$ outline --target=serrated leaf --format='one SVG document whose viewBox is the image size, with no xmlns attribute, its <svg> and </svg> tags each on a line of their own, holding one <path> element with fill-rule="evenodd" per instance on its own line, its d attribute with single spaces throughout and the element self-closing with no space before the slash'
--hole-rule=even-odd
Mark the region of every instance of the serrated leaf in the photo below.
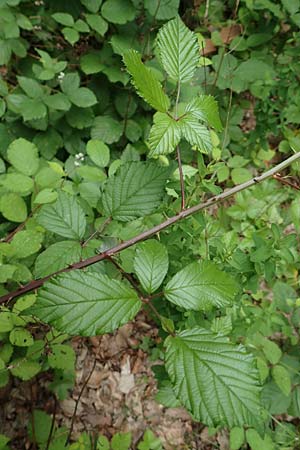
<svg viewBox="0 0 300 450">
<path fill-rule="evenodd" d="M 181 127 L 178 122 L 168 115 L 163 113 L 158 112 L 154 116 L 154 123 L 150 131 L 149 140 L 149 144 L 150 150 L 149 157 L 153 156 L 171 153 L 174 151 L 180 140 L 181 136 Z"/>
<path fill-rule="evenodd" d="M 238 291 L 238 287 L 236 283 L 227 273 L 220 271 L 216 265 L 208 261 L 193 262 L 179 272 L 169 281 L 164 290 L 166 298 L 173 303 L 186 309 L 201 310 L 209 310 L 213 307 L 223 307 L 232 304 L 234 298 Z"/>
<path fill-rule="evenodd" d="M 92 139 L 97 139 L 102 141 L 107 144 L 111 144 L 118 141 L 122 135 L 123 129 L 121 122 L 114 119 L 110 116 L 97 116 L 94 121 L 93 126 L 91 130 L 91 135 Z"/>
<path fill-rule="evenodd" d="M 29 380 L 35 376 L 41 369 L 41 367 L 39 363 L 35 361 L 28 360 L 24 358 L 18 358 L 12 361 L 11 361 L 10 365 L 12 368 L 10 370 L 13 375 L 25 381 Z"/>
<path fill-rule="evenodd" d="M 136 162 L 132 162 L 127 164 L 123 164 L 115 175 L 107 181 L 102 199 L 105 213 L 115 219 L 122 221 L 129 221 L 139 217 L 153 213 L 160 203 L 164 192 L 165 183 L 169 173 L 168 169 L 159 166 L 153 163 Z"/>
<path fill-rule="evenodd" d="M 274 342 L 266 338 L 262 338 L 262 349 L 266 357 L 271 364 L 277 364 L 282 356 L 282 352 L 279 346 Z"/>
<path fill-rule="evenodd" d="M 140 96 L 155 109 L 162 112 L 166 112 L 170 105 L 170 100 L 164 92 L 160 83 L 155 77 L 152 71 L 142 63 L 140 54 L 134 50 L 129 50 L 123 54 L 123 60 L 129 73 L 132 77 L 132 82 Z"/>
<path fill-rule="evenodd" d="M 78 271 L 74 271 L 59 276 L 46 283 L 43 288 L 39 291 L 37 302 L 30 312 L 38 317 L 42 320 L 52 325 L 59 331 L 63 331 L 71 335 L 82 335 L 89 336 L 108 333 L 113 331 L 135 317 L 141 306 L 141 302 L 134 291 L 131 288 L 119 281 L 109 279 L 107 276 L 96 273 L 86 273 Z"/>
<path fill-rule="evenodd" d="M 291 392 L 291 379 L 289 373 L 286 368 L 280 365 L 274 365 L 272 369 L 272 376 L 275 382 L 279 388 L 280 388 L 284 395 L 289 396 Z"/>
<path fill-rule="evenodd" d="M 70 101 L 74 104 L 79 107 L 85 108 L 91 106 L 92 106 L 97 103 L 97 99 L 94 93 L 89 89 L 84 87 L 80 87 L 82 88 L 79 88 L 73 92 L 68 94 L 68 97 Z"/>
<path fill-rule="evenodd" d="M 155 19 L 160 20 L 167 20 L 171 19 L 177 15 L 180 1 L 178 0 L 144 0 L 144 6 Z"/>
<path fill-rule="evenodd" d="M 8 148 L 7 152 L 8 160 L 17 170 L 25 175 L 33 175 L 38 169 L 39 164 L 38 151 L 37 147 L 34 144 L 23 138 L 18 138 L 11 143 Z"/>
<path fill-rule="evenodd" d="M 108 29 L 108 25 L 106 21 L 99 15 L 95 14 L 86 14 L 86 20 L 89 25 L 91 28 L 92 29 L 102 36 L 104 36 L 104 35 Z"/>
<path fill-rule="evenodd" d="M 73 349 L 70 345 L 60 344 L 56 344 L 54 345 L 50 345 L 50 351 L 48 354 L 48 362 L 51 367 L 57 369 L 70 370 L 70 371 L 74 370 L 75 360 L 75 353 Z"/>
<path fill-rule="evenodd" d="M 112 438 L 111 442 L 111 446 L 112 450 L 127 450 L 130 448 L 132 439 L 132 433 L 130 432 L 126 432 L 128 433 L 116 433 Z"/>
<path fill-rule="evenodd" d="M 16 327 L 10 333 L 9 338 L 12 345 L 23 347 L 28 347 L 32 345 L 33 345 L 34 341 L 32 336 L 30 332 L 24 328 L 20 328 Z"/>
<path fill-rule="evenodd" d="M 86 223 L 85 214 L 79 205 L 75 197 L 61 191 L 55 203 L 43 206 L 40 211 L 37 217 L 37 221 L 46 229 L 61 236 L 73 239 L 81 239 L 85 233 Z"/>
<path fill-rule="evenodd" d="M 215 335 L 204 329 L 196 327 L 182 332 L 175 337 L 169 336 L 166 341 L 166 368 L 174 387 L 175 394 L 196 419 L 209 426 L 225 425 L 229 427 L 258 424 L 260 420 L 259 415 L 260 408 L 258 375 L 254 365 L 253 357 L 245 352 L 245 347 L 233 345 L 226 337 Z"/>
<path fill-rule="evenodd" d="M 64 111 L 68 111 L 70 109 L 71 105 L 71 104 L 68 98 L 65 94 L 61 93 L 57 93 L 50 96 L 47 96 L 43 98 L 44 103 L 50 108 L 56 110 Z"/>
<path fill-rule="evenodd" d="M 193 116 L 193 115 L 189 113 L 184 116 L 177 122 L 181 129 L 182 135 L 192 146 L 196 146 L 200 152 L 206 154 L 212 151 L 212 145 L 210 133 L 209 129 L 205 126 L 199 123 L 198 119 Z"/>
<path fill-rule="evenodd" d="M 33 179 L 25 175 L 18 173 L 8 173 L 0 180 L 0 184 L 4 186 L 8 191 L 12 192 L 19 193 L 24 196 L 28 195 L 33 189 L 34 185 Z"/>
<path fill-rule="evenodd" d="M 157 44 L 163 66 L 170 78 L 178 83 L 184 83 L 191 80 L 197 67 L 199 59 L 199 47 L 196 34 L 189 30 L 178 16 L 174 19 L 170 21 L 161 28 L 158 34 L 157 40 Z"/>
<path fill-rule="evenodd" d="M 27 77 L 19 76 L 17 77 L 19 85 L 22 89 L 28 96 L 29 97 L 34 99 L 39 98 L 43 95 L 43 89 L 41 85 L 35 80 Z"/>
<path fill-rule="evenodd" d="M 213 96 L 209 95 L 200 95 L 187 104 L 185 112 L 192 114 L 196 118 L 207 123 L 209 126 L 214 127 L 217 131 L 221 131 L 223 127 L 219 116 L 218 105 L 217 101 L 215 100 Z"/>
<path fill-rule="evenodd" d="M 167 273 L 169 264 L 168 257 L 168 253 L 166 247 L 162 244 L 155 240 L 149 240 L 138 245 L 134 261 L 134 270 L 140 281 L 142 286 L 146 292 L 151 294 L 157 290 L 162 283 Z"/>
<path fill-rule="evenodd" d="M 68 266 L 69 265 L 79 261 L 82 255 L 82 248 L 79 242 L 70 240 L 71 241 L 64 241 L 58 242 L 50 246 L 38 256 L 35 262 L 35 275 L 37 278 L 41 278 L 58 271 Z"/>
</svg>

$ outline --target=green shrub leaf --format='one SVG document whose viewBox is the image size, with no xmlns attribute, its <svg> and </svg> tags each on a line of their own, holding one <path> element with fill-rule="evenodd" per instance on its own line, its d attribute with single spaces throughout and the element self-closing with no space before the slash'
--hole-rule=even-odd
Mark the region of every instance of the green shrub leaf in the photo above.
<svg viewBox="0 0 300 450">
<path fill-rule="evenodd" d="M 13 222 L 24 222 L 27 217 L 27 208 L 26 204 L 22 198 L 18 195 L 14 193 L 7 194 L 3 194 L 0 199 L 0 210 L 3 216 L 7 219 Z"/>
<path fill-rule="evenodd" d="M 167 154 L 173 152 L 178 144 L 180 140 L 181 136 L 181 127 L 178 122 L 168 115 L 163 113 L 158 112 L 154 116 L 154 123 L 150 131 L 149 140 L 149 144 L 150 150 L 149 156 L 154 156 L 162 154 Z"/>
<path fill-rule="evenodd" d="M 73 239 L 81 239 L 84 234 L 86 226 L 86 221 L 85 216 L 75 197 L 61 191 L 55 203 L 43 206 L 37 217 L 38 222 L 46 229 L 61 236 Z"/>
<path fill-rule="evenodd" d="M 169 264 L 168 257 L 168 253 L 166 247 L 162 244 L 155 240 L 149 240 L 146 242 L 139 244 L 136 250 L 136 255 L 134 261 L 134 270 L 146 292 L 150 294 L 157 290 L 162 283 L 167 273 Z"/>
<path fill-rule="evenodd" d="M 180 333 L 175 337 L 169 336 L 166 341 L 166 368 L 174 387 L 175 394 L 196 419 L 210 426 L 225 425 L 230 427 L 256 424 L 259 423 L 259 413 L 260 409 L 258 376 L 252 356 L 246 353 L 244 347 L 232 345 L 226 338 L 219 335 L 215 335 L 204 329 L 197 327 Z"/>
<path fill-rule="evenodd" d="M 212 144 L 210 134 L 210 132 L 207 127 L 199 123 L 199 121 L 191 114 L 187 114 L 177 122 L 181 128 L 182 135 L 192 146 L 196 146 L 199 151 L 205 154 L 209 153 L 212 149 Z"/>
<path fill-rule="evenodd" d="M 31 175 L 35 174 L 38 169 L 39 165 L 38 150 L 34 144 L 23 138 L 18 138 L 11 143 L 8 148 L 7 152 L 8 160 L 17 170 L 25 175 Z"/>
<path fill-rule="evenodd" d="M 237 292 L 238 288 L 234 280 L 226 273 L 221 271 L 212 263 L 208 261 L 191 263 L 179 272 L 169 281 L 164 290 L 166 298 L 173 303 L 186 309 L 201 310 L 209 310 L 213 307 L 223 307 L 231 304 Z"/>
<path fill-rule="evenodd" d="M 126 285 L 118 281 L 109 279 L 107 276 L 96 273 L 85 273 L 78 271 L 74 271 L 59 276 L 46 283 L 43 288 L 39 291 L 37 302 L 30 312 L 38 317 L 42 320 L 53 325 L 58 331 L 62 331 L 72 335 L 84 335 L 89 336 L 111 332 L 135 317 L 141 306 L 141 302 L 134 291 Z"/>
<path fill-rule="evenodd" d="M 61 241 L 56 243 L 49 246 L 46 250 L 39 254 L 35 262 L 35 275 L 37 278 L 41 278 L 58 271 L 68 266 L 69 265 L 79 261 L 82 255 L 82 248 L 79 242 L 70 240 L 68 241 Z"/>
<path fill-rule="evenodd" d="M 158 48 L 163 66 L 166 71 L 172 80 L 182 83 L 189 81 L 193 76 L 199 61 L 199 48 L 196 34 L 189 30 L 178 16 L 174 19 L 170 21 L 161 28 L 158 34 L 157 41 Z"/>
<path fill-rule="evenodd" d="M 104 208 L 107 215 L 121 221 L 129 221 L 134 219 L 154 212 L 160 203 L 164 193 L 164 189 L 169 170 L 153 163 L 133 162 L 121 166 L 118 172 L 111 178 L 107 182 L 104 190 L 103 201 Z"/>
<path fill-rule="evenodd" d="M 152 71 L 142 63 L 140 54 L 134 50 L 129 50 L 123 54 L 123 59 L 128 71 L 132 77 L 132 82 L 140 96 L 155 109 L 162 112 L 166 112 L 170 105 L 170 100 L 164 92 L 160 83 L 155 77 Z"/>
<path fill-rule="evenodd" d="M 289 396 L 291 392 L 291 380 L 290 375 L 286 368 L 280 365 L 275 365 L 272 369 L 272 376 L 275 382 L 279 388 L 280 388 L 284 395 Z"/>
<path fill-rule="evenodd" d="M 105 19 L 112 23 L 121 24 L 125 24 L 125 23 L 134 19 L 136 14 L 136 10 L 130 0 L 106 0 L 101 9 L 102 14 Z"/>
<path fill-rule="evenodd" d="M 198 119 L 205 122 L 210 126 L 215 128 L 217 131 L 221 131 L 223 127 L 220 119 L 217 101 L 210 95 L 201 95 L 191 101 L 186 107 L 185 111 L 193 116 Z"/>
</svg>

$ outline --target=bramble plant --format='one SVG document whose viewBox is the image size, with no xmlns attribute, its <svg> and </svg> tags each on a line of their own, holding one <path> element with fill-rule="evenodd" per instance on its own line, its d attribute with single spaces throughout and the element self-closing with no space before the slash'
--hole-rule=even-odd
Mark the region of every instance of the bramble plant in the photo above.
<svg viewBox="0 0 300 450">
<path fill-rule="evenodd" d="M 10 374 L 25 381 L 50 368 L 54 370 L 54 380 L 49 387 L 59 399 L 65 398 L 74 381 L 74 350 L 64 342 L 71 336 L 91 336 L 113 332 L 145 308 L 158 324 L 163 342 L 159 350 L 164 359 L 164 367 L 153 366 L 159 382 L 158 402 L 170 407 L 184 405 L 194 419 L 210 427 L 212 432 L 224 427 L 230 429 L 230 449 L 237 450 L 247 443 L 254 450 L 298 447 L 298 432 L 292 423 L 276 423 L 275 414 L 300 415 L 300 365 L 297 356 L 300 305 L 295 283 L 298 255 L 299 201 L 273 179 L 292 185 L 278 174 L 290 165 L 296 169 L 299 152 L 258 176 L 245 168 L 252 157 L 258 167 L 273 158 L 275 151 L 261 147 L 232 155 L 226 146 L 230 141 L 235 149 L 239 111 L 224 113 L 223 88 L 238 93 L 248 90 L 262 102 L 271 91 L 276 96 L 280 88 L 274 85 L 273 72 L 265 64 L 266 82 L 243 75 L 260 65 L 262 56 L 258 50 L 255 58 L 236 63 L 214 35 L 221 51 L 210 60 L 199 56 L 203 37 L 189 29 L 177 14 L 178 2 L 144 2 L 145 27 L 150 29 L 153 20 L 169 21 L 161 27 L 154 42 L 155 58 L 151 56 L 152 34 L 147 35 L 146 44 L 135 43 L 125 24 L 136 17 L 139 2 L 105 0 L 99 14 L 100 0 L 81 0 L 87 10 L 81 15 L 51 8 L 44 26 L 61 32 L 56 42 L 66 42 L 79 56 L 37 49 L 31 60 L 29 44 L 20 34 L 20 30 L 34 30 L 31 21 L 15 7 L 19 3 L 12 0 L 0 5 L 5 26 L 0 32 L 0 62 L 9 64 L 12 53 L 25 60 L 13 81 L 0 80 L 0 111 L 5 120 L 0 126 L 1 143 L 0 210 L 4 220 L 1 226 L 1 304 L 17 299 L 13 305 L 2 306 L 0 314 L 0 388 L 8 384 Z M 92 50 L 80 52 L 88 34 L 102 44 L 110 22 L 118 29 L 98 53 Z M 286 111 L 279 119 L 285 138 L 279 146 L 284 154 L 299 143 L 297 133 L 285 126 Z M 243 42 L 242 52 L 260 45 L 267 36 L 257 36 L 245 44 L 243 36 L 238 36 L 228 51 L 232 52 Z M 49 444 L 50 418 L 41 411 L 34 414 L 47 429 L 38 443 L 42 448 Z M 137 449 L 162 449 L 160 442 L 148 430 Z M 243 24 L 259 19 L 252 2 L 242 2 L 250 11 L 240 17 Z M 267 14 L 283 19 L 290 7 L 284 1 L 282 11 L 266 3 Z M 107 80 L 119 89 L 111 106 L 104 92 Z M 201 84 L 205 79 L 216 91 L 221 108 L 221 121 L 216 98 L 202 90 Z M 117 449 L 117 436 L 109 443 L 105 437 L 98 438 L 98 448 Z M 90 438 L 84 434 L 70 449 L 82 448 Z M 34 336 L 34 328 L 46 323 L 44 336 Z M 34 29 L 41 41 L 47 41 L 46 29 Z M 211 80 L 206 64 L 211 64 L 217 77 Z M 6 448 L 6 437 L 0 435 L 0 448 Z M 53 445 L 62 430 L 54 428 Z M 222 121 L 225 126 L 222 146 L 218 135 L 223 130 Z M 295 8 L 292 21 L 299 21 Z M 65 434 L 57 446 L 65 444 Z M 20 224 L 14 231 L 11 222 Z M 151 122 L 151 108 L 156 111 Z M 84 74 L 83 79 L 74 66 Z"/>
</svg>

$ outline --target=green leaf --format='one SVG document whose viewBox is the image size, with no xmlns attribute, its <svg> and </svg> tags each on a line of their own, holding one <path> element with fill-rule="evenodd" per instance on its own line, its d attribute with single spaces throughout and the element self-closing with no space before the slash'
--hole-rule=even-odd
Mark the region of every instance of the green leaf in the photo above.
<svg viewBox="0 0 300 450">
<path fill-rule="evenodd" d="M 143 439 L 138 445 L 138 450 L 164 450 L 160 441 L 150 429 L 147 429 L 144 434 Z"/>
<path fill-rule="evenodd" d="M 173 303 L 186 309 L 200 310 L 210 310 L 213 306 L 218 308 L 231 305 L 238 290 L 238 287 L 234 280 L 225 272 L 220 271 L 215 264 L 208 261 L 193 262 L 179 272 L 169 281 L 164 290 L 166 298 Z"/>
<path fill-rule="evenodd" d="M 144 6 L 155 19 L 160 20 L 167 20 L 171 19 L 177 15 L 179 6 L 180 0 L 144 0 Z"/>
<path fill-rule="evenodd" d="M 74 20 L 72 16 L 70 14 L 66 13 L 54 13 L 53 15 L 52 13 L 52 18 L 57 22 L 65 26 L 72 27 L 74 24 Z"/>
<path fill-rule="evenodd" d="M 25 121 L 35 120 L 45 118 L 47 114 L 47 109 L 43 103 L 38 99 L 31 99 L 27 98 L 22 104 L 20 108 L 20 113 L 21 113 L 24 120 Z"/>
<path fill-rule="evenodd" d="M 163 26 L 158 33 L 157 42 L 158 49 L 164 68 L 172 80 L 178 83 L 185 83 L 192 79 L 193 76 L 198 64 L 200 55 L 198 42 L 196 34 L 189 30 L 178 16 Z"/>
<path fill-rule="evenodd" d="M 11 439 L 2 434 L 0 434 L 0 450 L 6 450 L 6 449 L 8 450 L 8 446 L 7 448 L 6 445 L 10 440 Z"/>
<path fill-rule="evenodd" d="M 34 144 L 23 138 L 18 138 L 11 143 L 8 148 L 7 152 L 7 156 L 10 163 L 20 172 L 26 175 L 31 175 L 35 174 L 38 169 L 39 165 L 38 150 Z"/>
<path fill-rule="evenodd" d="M 124 24 L 129 21 L 132 21 L 135 17 L 137 11 L 132 4 L 130 0 L 106 0 L 101 9 L 102 14 L 105 19 L 112 23 L 120 24 Z"/>
<path fill-rule="evenodd" d="M 272 376 L 275 382 L 279 388 L 280 388 L 284 395 L 289 396 L 291 392 L 291 379 L 289 373 L 286 368 L 280 365 L 274 365 L 272 369 Z"/>
<path fill-rule="evenodd" d="M 3 194 L 0 199 L 0 210 L 3 216 L 7 219 L 13 222 L 24 222 L 27 217 L 27 208 L 26 204 L 22 198 L 18 195 L 14 193 L 7 194 Z"/>
<path fill-rule="evenodd" d="M 106 183 L 103 196 L 103 205 L 106 214 L 120 221 L 129 221 L 134 219 L 154 212 L 159 205 L 164 194 L 164 188 L 169 173 L 168 169 L 159 166 L 153 163 L 136 162 L 132 162 L 122 165 L 117 173 L 111 178 Z"/>
<path fill-rule="evenodd" d="M 27 309 L 33 305 L 35 303 L 36 299 L 36 295 L 34 294 L 30 294 L 22 297 L 17 300 L 13 307 L 13 313 L 18 314 L 23 311 Z"/>
<path fill-rule="evenodd" d="M 48 188 L 45 188 L 39 192 L 35 198 L 33 203 L 36 204 L 43 204 L 50 203 L 54 202 L 57 198 L 58 195 L 57 192 L 52 189 Z"/>
<path fill-rule="evenodd" d="M 0 179 L 0 184 L 4 186 L 8 191 L 14 192 L 26 196 L 33 190 L 34 184 L 33 179 L 25 175 L 18 173 L 9 173 L 4 176 L 4 177 Z"/>
<path fill-rule="evenodd" d="M 83 5 L 90 11 L 94 13 L 97 13 L 102 3 L 102 0 L 80 0 Z"/>
<path fill-rule="evenodd" d="M 8 332 L 12 330 L 14 326 L 13 320 L 13 316 L 11 312 L 10 312 L 2 311 L 4 312 L 0 312 L 0 327 L 1 333 L 3 333 Z M 1 269 L 2 271 L 2 266 Z M 2 354 L 1 357 L 2 359 Z"/>
<path fill-rule="evenodd" d="M 110 445 L 108 440 L 104 435 L 100 435 L 97 440 L 97 445 L 96 450 L 110 450 Z"/>
<path fill-rule="evenodd" d="M 62 80 L 61 85 L 62 91 L 68 96 L 73 94 L 75 93 L 73 92 L 78 90 L 80 85 L 80 78 L 77 72 L 72 72 L 74 73 L 70 73 L 66 74 Z"/>
<path fill-rule="evenodd" d="M 98 116 L 95 118 L 93 126 L 91 130 L 91 135 L 92 139 L 97 139 L 102 141 L 107 144 L 111 144 L 115 142 L 118 142 L 123 132 L 123 128 L 121 122 L 114 119 L 110 116 Z"/>
<path fill-rule="evenodd" d="M 39 98 L 44 95 L 43 94 L 44 92 L 42 86 L 36 80 L 29 78 L 21 76 L 17 77 L 19 85 L 22 89 L 28 96 L 29 97 L 35 99 Z"/>
<path fill-rule="evenodd" d="M 41 445 L 42 449 L 46 445 L 50 432 L 52 424 L 52 418 L 47 414 L 43 411 L 39 410 L 34 410 L 32 420 L 30 420 L 29 431 L 29 435 L 32 441 L 36 440 L 37 443 Z M 33 430 L 32 421 L 34 424 L 34 432 Z M 51 445 L 50 449 L 53 446 Z"/>
<path fill-rule="evenodd" d="M 43 252 L 39 254 L 35 262 L 35 275 L 37 278 L 41 278 L 58 271 L 76 262 L 80 261 L 82 254 L 82 247 L 78 241 L 60 241 L 50 246 Z"/>
<path fill-rule="evenodd" d="M 68 94 L 68 97 L 70 101 L 74 104 L 79 107 L 85 108 L 91 106 L 92 106 L 97 103 L 97 100 L 95 94 L 89 89 L 84 87 L 80 87 L 82 88 L 79 88 L 73 92 Z"/>
<path fill-rule="evenodd" d="M 90 28 L 87 23 L 82 20 L 83 19 L 79 19 L 75 21 L 74 27 L 78 32 L 83 33 L 89 33 L 90 29 Z"/>
<path fill-rule="evenodd" d="M 75 353 L 73 349 L 70 345 L 58 344 L 50 345 L 50 353 L 48 353 L 48 362 L 50 367 L 58 369 L 69 370 L 71 371 L 74 370 L 75 360 Z"/>
<path fill-rule="evenodd" d="M 166 341 L 166 368 L 174 387 L 175 394 L 196 419 L 209 426 L 226 425 L 230 427 L 256 424 L 260 423 L 259 412 L 261 407 L 259 397 L 258 375 L 254 365 L 253 357 L 247 353 L 242 346 L 236 346 L 230 343 L 226 337 L 215 335 L 204 329 L 197 327 L 180 333 L 175 337 L 169 336 Z"/>
<path fill-rule="evenodd" d="M 50 205 L 44 205 L 38 215 L 37 218 L 38 223 L 42 225 L 46 229 L 61 236 L 73 239 L 81 239 L 85 233 L 86 223 L 85 215 L 78 203 L 75 197 L 61 191 L 56 202 Z"/>
<path fill-rule="evenodd" d="M 262 344 L 262 349 L 266 357 L 271 364 L 277 364 L 282 356 L 282 352 L 278 345 L 274 342 L 268 339 L 264 338 L 263 337 Z"/>
<path fill-rule="evenodd" d="M 242 446 L 244 442 L 245 438 L 245 432 L 243 428 L 237 427 L 233 427 L 230 431 L 230 450 L 239 450 Z"/>
<path fill-rule="evenodd" d="M 43 238 L 43 234 L 32 230 L 22 230 L 15 234 L 11 242 L 11 247 L 14 252 L 13 256 L 19 258 L 24 258 L 29 256 L 39 251 Z"/>
<path fill-rule="evenodd" d="M 261 449 L 268 450 L 275 450 L 275 445 L 274 445 L 270 436 L 266 435 L 264 439 L 263 440 L 255 429 L 249 429 L 247 430 L 246 431 L 246 439 L 252 450 L 263 450 Z"/>
<path fill-rule="evenodd" d="M 10 369 L 11 373 L 24 381 L 30 380 L 32 378 L 38 373 L 40 372 L 41 368 L 40 364 L 38 362 L 34 361 L 27 360 L 24 358 L 18 358 L 10 362 L 11 363 L 12 369 Z"/>
<path fill-rule="evenodd" d="M 4 113 L 5 115 L 6 109 L 6 104 L 4 100 L 0 98 L 0 117 L 3 117 Z"/>
<path fill-rule="evenodd" d="M 95 14 L 86 14 L 85 16 L 87 22 L 91 28 L 92 29 L 97 32 L 100 36 L 104 36 L 105 34 L 108 29 L 108 25 L 106 21 L 99 15 Z"/>
<path fill-rule="evenodd" d="M 240 167 L 241 168 L 234 168 L 231 172 L 231 177 L 235 185 L 246 182 L 252 178 L 252 175 L 250 171 L 244 168 Z"/>
<path fill-rule="evenodd" d="M 78 271 L 74 271 L 59 276 L 46 283 L 39 292 L 37 302 L 30 312 L 42 320 L 51 324 L 59 331 L 63 331 L 71 335 L 81 335 L 90 336 L 100 334 L 110 333 L 119 327 L 135 317 L 141 307 L 141 303 L 135 292 L 131 288 L 117 280 L 111 280 L 107 276 L 96 273 L 86 273 Z"/>
<path fill-rule="evenodd" d="M 30 332 L 27 330 L 23 328 L 19 328 L 17 327 L 12 330 L 9 337 L 11 344 L 16 346 L 23 347 L 28 347 L 32 345 L 33 345 L 34 341 L 32 336 Z"/>
<path fill-rule="evenodd" d="M 64 37 L 71 45 L 74 45 L 80 38 L 80 36 L 77 30 L 74 29 L 69 27 L 65 27 L 61 30 Z"/>
<path fill-rule="evenodd" d="M 129 73 L 132 77 L 132 82 L 136 89 L 138 94 L 155 109 L 162 112 L 166 112 L 170 105 L 170 100 L 164 92 L 160 83 L 155 77 L 152 71 L 142 63 L 140 54 L 134 50 L 129 50 L 123 54 L 123 60 Z"/>
<path fill-rule="evenodd" d="M 139 244 L 136 250 L 136 255 L 134 261 L 134 270 L 145 291 L 150 294 L 156 291 L 162 283 L 167 273 L 169 264 L 168 257 L 168 253 L 166 247 L 162 244 L 155 240 L 149 240 L 146 242 Z"/>
<path fill-rule="evenodd" d="M 191 114 L 187 114 L 177 122 L 181 129 L 182 135 L 192 146 L 196 146 L 199 151 L 205 154 L 210 153 L 212 149 L 212 145 L 210 133 L 206 126 L 200 124 L 198 120 Z"/>
<path fill-rule="evenodd" d="M 130 448 L 132 439 L 132 435 L 131 432 L 126 432 L 128 433 L 116 433 L 112 438 L 111 442 L 111 446 L 112 450 L 127 450 Z"/>
<path fill-rule="evenodd" d="M 154 116 L 154 123 L 150 131 L 149 140 L 149 144 L 150 150 L 149 157 L 153 156 L 170 153 L 174 151 L 180 140 L 181 136 L 181 128 L 178 122 L 168 115 L 163 113 L 158 112 Z"/>
<path fill-rule="evenodd" d="M 87 153 L 91 159 L 96 165 L 100 167 L 104 167 L 108 166 L 110 158 L 110 151 L 108 146 L 104 144 L 105 143 L 101 141 L 96 139 L 92 139 L 87 142 L 87 148 L 86 146 Z"/>
<path fill-rule="evenodd" d="M 43 102 L 50 108 L 56 110 L 66 111 L 70 110 L 71 104 L 67 96 L 62 93 L 57 93 L 50 96 L 46 96 L 43 98 Z"/>
<path fill-rule="evenodd" d="M 105 68 L 105 66 L 102 62 L 99 52 L 94 52 L 96 53 L 89 53 L 82 56 L 80 60 L 80 66 L 82 70 L 85 74 L 92 74 L 100 72 Z"/>
<path fill-rule="evenodd" d="M 221 131 L 223 127 L 219 116 L 218 105 L 217 101 L 210 95 L 200 95 L 191 101 L 186 107 L 185 112 L 190 113 L 194 117 L 206 123 L 210 126 L 215 128 L 217 131 Z"/>
</svg>

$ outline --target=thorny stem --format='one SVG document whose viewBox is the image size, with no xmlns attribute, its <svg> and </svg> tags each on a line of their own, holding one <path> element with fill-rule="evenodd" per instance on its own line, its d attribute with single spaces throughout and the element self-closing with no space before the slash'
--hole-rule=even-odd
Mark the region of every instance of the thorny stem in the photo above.
<svg viewBox="0 0 300 450">
<path fill-rule="evenodd" d="M 139 242 L 143 241 L 169 227 L 175 223 L 224 200 L 271 177 L 287 167 L 300 158 L 300 151 L 261 175 L 255 177 L 250 180 L 222 192 L 222 193 L 212 197 L 205 201 L 197 204 L 192 207 L 188 208 L 169 218 L 163 222 L 139 234 L 134 237 L 115 246 L 101 253 L 69 266 L 40 279 L 32 281 L 23 287 L 5 295 L 0 298 L 0 304 L 6 302 L 26 293 L 33 291 L 41 287 L 49 279 L 56 275 L 78 269 L 84 268 L 115 255 Z"/>
</svg>

